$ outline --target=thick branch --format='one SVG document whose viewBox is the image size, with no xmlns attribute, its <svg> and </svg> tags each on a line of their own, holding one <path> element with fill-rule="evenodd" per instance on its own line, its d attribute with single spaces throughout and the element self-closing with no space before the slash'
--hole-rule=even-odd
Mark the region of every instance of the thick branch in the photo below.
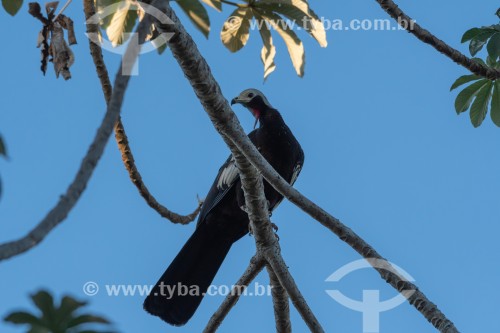
<svg viewBox="0 0 500 333">
<path fill-rule="evenodd" d="M 250 261 L 249 266 L 233 288 L 230 294 L 226 298 L 214 314 L 213 314 L 203 332 L 204 333 L 211 333 L 216 331 L 232 308 L 235 306 L 243 292 L 262 270 L 265 264 L 264 258 L 259 255 L 255 255 Z"/>
<path fill-rule="evenodd" d="M 365 258 L 374 258 L 383 259 L 374 249 L 350 229 L 296 190 L 285 181 L 281 177 L 260 154 L 245 134 L 231 109 L 222 94 L 219 86 L 212 75 L 208 65 L 201 55 L 193 41 L 182 26 L 170 7 L 167 3 L 165 8 L 160 8 L 176 23 L 168 26 L 158 26 L 167 32 L 175 32 L 176 36 L 170 41 L 170 47 L 201 103 L 219 132 L 231 139 L 245 156 L 259 171 L 271 185 L 292 202 L 337 235 L 340 239 L 347 243 Z M 442 332 L 458 332 L 454 325 L 424 294 L 417 290 L 408 300 L 431 323 Z M 389 271 L 378 269 L 381 277 L 398 291 L 416 289 L 414 285 L 403 280 Z"/>
<path fill-rule="evenodd" d="M 286 291 L 280 283 L 276 275 L 272 269 L 268 264 L 266 267 L 269 275 L 271 288 L 276 325 L 276 333 L 291 333 L 292 331 L 291 327 L 290 314 L 288 295 Z"/>
<path fill-rule="evenodd" d="M 156 199 L 150 192 L 144 183 L 142 177 L 137 168 L 134 159 L 128 140 L 121 118 L 119 117 L 114 127 L 116 142 L 121 153 L 122 159 L 130 178 L 139 191 L 140 195 L 145 199 L 146 203 L 163 217 L 174 223 L 187 224 L 193 221 L 198 214 L 201 208 L 202 203 L 200 200 L 197 207 L 194 212 L 186 216 L 180 215 L 171 211 L 167 208 L 159 203 Z M 89 38 L 89 47 L 100 82 L 106 103 L 108 103 L 112 94 L 112 87 L 102 53 L 101 47 Z M 83 0 L 85 16 L 88 21 L 95 14 L 94 0 Z M 98 26 L 94 24 L 87 24 L 87 33 L 98 33 Z"/>
<path fill-rule="evenodd" d="M 419 25 L 407 15 L 391 0 L 376 0 L 382 8 L 385 11 L 404 28 L 411 33 L 421 41 L 434 47 L 436 50 L 445 55 L 455 62 L 471 71 L 473 73 L 492 80 L 500 78 L 500 71 L 483 65 L 474 61 L 435 36 L 430 32 Z"/>
<path fill-rule="evenodd" d="M 208 65 L 202 57 L 192 39 L 180 23 L 167 1 L 163 1 L 165 8 L 158 8 L 165 12 L 175 24 L 158 26 L 165 32 L 174 32 L 175 36 L 169 41 L 169 47 L 193 87 L 195 92 L 231 150 L 239 170 L 250 220 L 256 240 L 259 253 L 262 253 L 273 268 L 281 283 L 287 291 L 294 304 L 312 332 L 323 332 L 323 330 L 301 294 L 289 272 L 279 252 L 279 246 L 274 236 L 268 216 L 267 200 L 264 195 L 262 178 L 255 169 L 227 137 L 223 133 L 223 128 L 220 123 L 221 119 L 227 120 L 226 116 L 231 119 L 234 126 L 238 126 L 243 136 L 247 138 L 237 120 L 228 103 L 221 94 L 220 88 L 210 72 Z"/>
<path fill-rule="evenodd" d="M 114 125 L 118 119 L 125 92 L 129 81 L 129 76 L 122 76 L 121 67 L 115 78 L 115 88 L 109 102 L 106 113 L 93 141 L 88 150 L 73 181 L 68 188 L 65 194 L 61 196 L 57 204 L 36 227 L 25 236 L 18 240 L 5 243 L 0 246 L 0 261 L 27 251 L 38 244 L 59 224 L 66 218 L 71 210 L 75 205 L 85 189 L 99 160 L 103 153 L 106 144 L 111 134 Z M 140 47 L 130 43 L 126 51 L 128 59 L 136 59 L 139 52 Z M 138 28 L 142 29 L 150 20 L 145 19 Z"/>
<path fill-rule="evenodd" d="M 262 177 L 244 156 L 232 143 L 230 147 L 238 167 L 243 190 L 245 195 L 245 203 L 250 222 L 257 246 L 258 253 L 262 254 L 276 275 L 281 286 L 285 289 L 297 310 L 311 331 L 321 333 L 324 331 L 319 322 L 305 300 L 288 269 L 288 268 L 282 256 L 279 244 L 274 234 L 269 217 L 267 201 L 264 194 L 264 186 Z"/>
</svg>

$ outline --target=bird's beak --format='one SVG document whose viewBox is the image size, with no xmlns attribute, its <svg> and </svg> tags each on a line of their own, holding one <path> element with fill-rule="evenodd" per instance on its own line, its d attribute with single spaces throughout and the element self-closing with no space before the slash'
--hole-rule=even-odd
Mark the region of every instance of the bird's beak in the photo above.
<svg viewBox="0 0 500 333">
<path fill-rule="evenodd" d="M 238 98 L 236 97 L 231 100 L 231 105 L 233 105 L 237 103 L 239 103 Z"/>
</svg>

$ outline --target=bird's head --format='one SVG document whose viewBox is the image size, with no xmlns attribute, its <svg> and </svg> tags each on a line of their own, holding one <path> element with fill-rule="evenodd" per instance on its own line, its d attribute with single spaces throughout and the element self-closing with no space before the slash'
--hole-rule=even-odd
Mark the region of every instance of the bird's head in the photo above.
<svg viewBox="0 0 500 333">
<path fill-rule="evenodd" d="M 255 118 L 254 129 L 259 119 L 267 109 L 272 108 L 269 102 L 262 92 L 256 89 L 247 89 L 242 92 L 236 97 L 232 99 L 231 104 L 232 105 L 236 104 L 240 104 L 245 107 L 251 111 Z"/>
</svg>

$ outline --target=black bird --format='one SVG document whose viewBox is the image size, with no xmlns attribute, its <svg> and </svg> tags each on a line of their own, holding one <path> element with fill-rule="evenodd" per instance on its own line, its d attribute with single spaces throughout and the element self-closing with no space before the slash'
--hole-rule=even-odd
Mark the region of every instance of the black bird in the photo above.
<svg viewBox="0 0 500 333">
<path fill-rule="evenodd" d="M 244 210 L 245 202 L 238 171 L 234 160 L 231 155 L 221 168 L 205 200 L 194 232 L 154 287 L 144 302 L 144 309 L 151 314 L 159 317 L 171 325 L 180 326 L 185 324 L 195 312 L 233 243 L 249 232 L 249 218 Z M 232 105 L 238 103 L 250 110 L 255 118 L 255 126 L 260 123 L 259 128 L 253 130 L 248 136 L 264 157 L 286 181 L 293 185 L 302 168 L 304 156 L 301 146 L 283 120 L 279 112 L 271 106 L 266 97 L 257 89 L 247 89 L 231 101 Z M 264 180 L 264 191 L 271 213 L 284 198 Z"/>
</svg>

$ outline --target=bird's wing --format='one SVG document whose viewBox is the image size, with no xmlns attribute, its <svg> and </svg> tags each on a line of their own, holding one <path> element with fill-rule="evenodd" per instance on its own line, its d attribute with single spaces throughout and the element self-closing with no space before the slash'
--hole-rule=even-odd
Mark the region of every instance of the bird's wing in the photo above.
<svg viewBox="0 0 500 333">
<path fill-rule="evenodd" d="M 218 174 L 204 202 L 199 218 L 198 223 L 204 220 L 206 216 L 224 197 L 239 179 L 239 175 L 237 167 L 233 156 L 231 155 L 222 166 L 219 170 Z"/>
<path fill-rule="evenodd" d="M 297 163 L 293 171 L 292 176 L 290 181 L 290 185 L 294 186 L 293 185 L 297 179 L 300 173 L 302 168 L 302 164 L 301 163 Z"/>
<path fill-rule="evenodd" d="M 198 219 L 198 224 L 203 221 L 209 212 L 220 202 L 239 179 L 239 173 L 234 158 L 231 154 L 229 157 L 219 170 L 219 172 L 215 180 L 206 197 Z M 247 134 L 249 138 L 255 145 L 255 137 L 258 129 Z M 260 148 L 257 144 L 257 149 L 261 149 Z"/>
<path fill-rule="evenodd" d="M 302 162 L 298 162 L 294 168 L 291 179 L 289 183 L 289 184 L 293 186 L 299 175 L 302 168 Z M 273 207 L 270 207 L 271 212 L 275 210 L 280 204 L 283 201 L 284 197 L 280 197 L 282 198 L 278 201 L 276 203 Z"/>
</svg>

